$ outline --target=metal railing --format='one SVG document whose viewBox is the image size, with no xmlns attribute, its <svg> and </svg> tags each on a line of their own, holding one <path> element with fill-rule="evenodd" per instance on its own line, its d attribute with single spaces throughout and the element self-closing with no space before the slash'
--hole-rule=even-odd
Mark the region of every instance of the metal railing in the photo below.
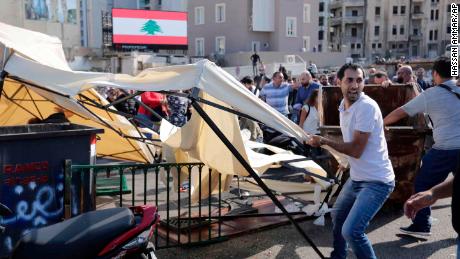
<svg viewBox="0 0 460 259">
<path fill-rule="evenodd" d="M 74 197 L 83 197 L 84 192 L 91 192 L 94 205 L 98 199 L 98 209 L 104 208 L 104 205 L 124 207 L 149 204 L 157 206 L 161 221 L 156 225 L 153 243 L 157 249 L 186 245 L 195 245 L 225 240 L 221 233 L 223 216 L 221 214 L 222 208 L 221 189 L 222 175 L 218 173 L 218 190 L 217 194 L 212 195 L 212 176 L 217 177 L 209 172 L 207 186 L 201 186 L 203 181 L 198 181 L 197 190 L 192 190 L 192 176 L 202 179 L 205 173 L 203 163 L 183 163 L 179 164 L 169 163 L 145 164 L 118 164 L 96 165 L 73 165 L 71 161 L 67 159 L 65 170 L 65 195 L 64 199 L 65 217 L 74 216 L 82 211 L 84 207 L 83 201 L 76 201 Z M 81 184 L 77 191 L 72 185 L 75 178 L 82 179 L 89 176 L 92 182 L 87 190 Z M 203 196 L 202 190 L 208 193 L 207 197 Z M 193 192 L 198 192 L 198 197 Z M 196 202 L 192 201 L 192 196 Z"/>
</svg>

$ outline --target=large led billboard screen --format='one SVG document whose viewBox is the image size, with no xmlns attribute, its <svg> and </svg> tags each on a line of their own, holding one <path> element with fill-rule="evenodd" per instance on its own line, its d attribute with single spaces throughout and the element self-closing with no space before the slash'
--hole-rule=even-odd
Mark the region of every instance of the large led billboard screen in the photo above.
<svg viewBox="0 0 460 259">
<path fill-rule="evenodd" d="M 121 9 L 112 9 L 113 29 L 113 43 L 118 44 L 153 45 L 187 47 L 187 12 L 175 12 L 157 11 L 143 10 Z"/>
</svg>

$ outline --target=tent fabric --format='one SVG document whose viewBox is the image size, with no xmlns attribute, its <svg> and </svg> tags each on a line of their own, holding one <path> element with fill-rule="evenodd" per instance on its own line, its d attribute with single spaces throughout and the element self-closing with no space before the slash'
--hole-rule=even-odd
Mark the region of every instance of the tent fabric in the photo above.
<svg viewBox="0 0 460 259">
<path fill-rule="evenodd" d="M 0 102 L 0 126 L 10 126 L 27 124 L 30 119 L 34 118 L 43 119 L 54 113 L 59 111 L 64 106 L 58 105 L 51 100 L 55 99 L 64 99 L 58 95 L 53 98 L 50 97 L 51 93 L 32 87 L 26 85 L 8 78 L 5 82 Z M 153 156 L 155 149 L 152 145 L 149 150 L 146 144 L 135 140 L 122 137 L 99 120 L 85 117 L 77 112 L 80 109 L 84 110 L 79 104 L 75 104 L 77 108 L 73 109 L 69 109 L 65 111 L 67 117 L 71 123 L 80 124 L 104 129 L 104 133 L 99 135 L 100 140 L 96 144 L 98 156 L 101 156 L 144 163 L 149 163 L 153 161 Z M 126 136 L 141 137 L 133 125 L 132 125 L 122 116 L 89 106 L 85 108 L 102 118 L 114 128 Z M 93 88 L 81 94 L 103 105 L 108 104 L 106 100 L 99 95 Z M 49 95 L 45 98 L 37 93 L 41 91 Z"/>
<path fill-rule="evenodd" d="M 244 113 L 285 134 L 303 141 L 308 138 L 306 133 L 297 125 L 255 96 L 233 77 L 213 63 L 207 60 L 200 61 L 195 64 L 154 68 L 145 70 L 136 76 L 118 74 L 88 73 L 61 70 L 41 64 L 14 53 L 6 65 L 5 70 L 12 75 L 29 80 L 35 83 L 67 96 L 75 96 L 80 92 L 96 86 L 104 86 L 120 88 L 127 90 L 152 91 L 173 90 L 185 90 L 195 87 L 201 89 L 215 98 L 224 102 L 234 109 Z"/>
<path fill-rule="evenodd" d="M 38 32 L 32 31 L 9 25 L 4 23 L 0 23 L 0 42 L 5 46 L 12 49 L 21 54 L 44 65 L 68 71 L 71 70 L 66 60 L 60 39 L 56 37 L 49 36 Z"/>
<path fill-rule="evenodd" d="M 201 117 L 195 111 L 189 121 L 182 128 L 178 128 L 166 121 L 162 122 L 160 130 L 160 138 L 163 143 L 163 157 L 169 162 L 202 162 L 206 165 L 200 179 L 197 173 L 193 173 L 190 185 L 192 193 L 192 202 L 197 202 L 199 186 L 201 186 L 201 199 L 209 196 L 208 181 L 211 176 L 211 193 L 218 193 L 219 173 L 222 173 L 222 191 L 227 191 L 231 182 L 233 175 L 249 176 L 249 172 L 244 168 Z M 235 147 L 243 157 L 259 175 L 264 173 L 270 167 L 283 161 L 297 160 L 306 158 L 276 147 L 243 139 L 236 115 L 229 113 L 208 105 L 200 104 L 202 108 L 216 125 Z M 304 169 L 315 174 L 326 177 L 327 173 L 311 159 L 302 161 L 287 163 L 295 168 Z M 174 179 L 174 187 L 178 186 L 178 182 L 182 182 L 188 179 L 186 169 L 182 172 L 171 171 Z M 226 104 L 214 98 L 201 90 L 200 97 L 226 107 Z M 316 182 L 324 189 L 329 187 L 331 183 L 315 178 Z M 255 151 L 263 148 L 269 149 L 274 155 L 266 155 Z"/>
<path fill-rule="evenodd" d="M 4 69 L 11 76 L 42 87 L 46 90 L 35 87 L 29 87 L 42 97 L 99 125 L 107 123 L 115 128 L 127 123 L 121 118 L 104 115 L 94 116 L 95 111 L 78 103 L 78 95 L 88 92 L 95 93 L 91 88 L 98 86 L 107 86 L 129 90 L 150 91 L 173 90 L 184 90 L 196 87 L 200 89 L 203 98 L 226 106 L 247 114 L 278 131 L 304 142 L 309 137 L 301 128 L 254 95 L 229 74 L 210 61 L 204 60 L 188 65 L 172 66 L 148 69 L 135 76 L 116 74 L 72 71 L 66 63 L 61 44 L 58 39 L 0 23 L 0 43 L 14 50 Z M 210 176 L 215 180 L 217 172 L 222 173 L 225 179 L 224 188 L 229 185 L 232 174 L 248 175 L 248 173 L 199 116 L 194 113 L 191 120 L 182 128 L 162 140 L 172 149 L 164 154 L 172 154 L 169 159 L 179 162 L 189 162 L 200 161 L 213 170 L 210 174 L 195 181 L 200 183 Z M 274 155 L 265 157 L 251 149 L 251 144 L 245 144 L 239 130 L 236 116 L 206 105 L 205 110 L 245 159 L 261 174 L 273 163 L 294 159 L 299 157 L 280 150 Z M 311 162 L 293 164 L 301 168 L 307 167 L 312 170 L 325 175 L 320 167 Z M 101 146 L 98 151 L 113 154 L 113 145 Z M 147 157 L 145 150 L 134 148 L 141 153 Z M 97 117 L 103 117 L 102 121 Z"/>
</svg>

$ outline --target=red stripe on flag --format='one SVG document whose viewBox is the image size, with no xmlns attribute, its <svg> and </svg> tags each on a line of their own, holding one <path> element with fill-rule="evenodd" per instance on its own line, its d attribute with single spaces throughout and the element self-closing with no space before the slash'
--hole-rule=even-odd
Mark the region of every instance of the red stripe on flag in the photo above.
<svg viewBox="0 0 460 259">
<path fill-rule="evenodd" d="M 173 12 L 157 11 L 143 10 L 121 9 L 112 9 L 112 14 L 113 18 L 137 18 L 150 19 L 173 20 L 180 20 L 187 21 L 187 13 L 185 12 Z"/>
<path fill-rule="evenodd" d="M 187 45 L 187 37 L 171 36 L 164 36 L 132 35 L 113 35 L 113 42 L 116 43 L 139 44 L 151 44 L 172 45 Z"/>
</svg>

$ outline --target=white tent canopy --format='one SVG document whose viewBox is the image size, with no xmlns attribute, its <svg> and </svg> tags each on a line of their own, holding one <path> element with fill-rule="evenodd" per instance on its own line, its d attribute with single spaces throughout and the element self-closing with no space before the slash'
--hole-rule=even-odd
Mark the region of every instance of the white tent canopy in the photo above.
<svg viewBox="0 0 460 259">
<path fill-rule="evenodd" d="M 229 105 L 234 109 L 247 114 L 280 132 L 303 141 L 308 137 L 300 127 L 256 97 L 229 74 L 210 61 L 204 60 L 194 64 L 148 69 L 133 77 L 128 75 L 72 71 L 66 63 L 61 44 L 57 38 L 38 33 L 32 33 L 27 30 L 17 28 L 0 22 L 0 42 L 7 47 L 14 50 L 4 69 L 11 75 L 44 87 L 50 90 L 72 98 L 83 91 L 96 86 L 108 86 L 143 91 L 182 90 L 196 87 Z M 63 107 L 71 107 L 84 115 L 91 117 L 87 112 L 77 108 L 68 101 L 60 101 Z M 30 42 L 38 42 L 41 44 L 30 44 Z"/>
</svg>

